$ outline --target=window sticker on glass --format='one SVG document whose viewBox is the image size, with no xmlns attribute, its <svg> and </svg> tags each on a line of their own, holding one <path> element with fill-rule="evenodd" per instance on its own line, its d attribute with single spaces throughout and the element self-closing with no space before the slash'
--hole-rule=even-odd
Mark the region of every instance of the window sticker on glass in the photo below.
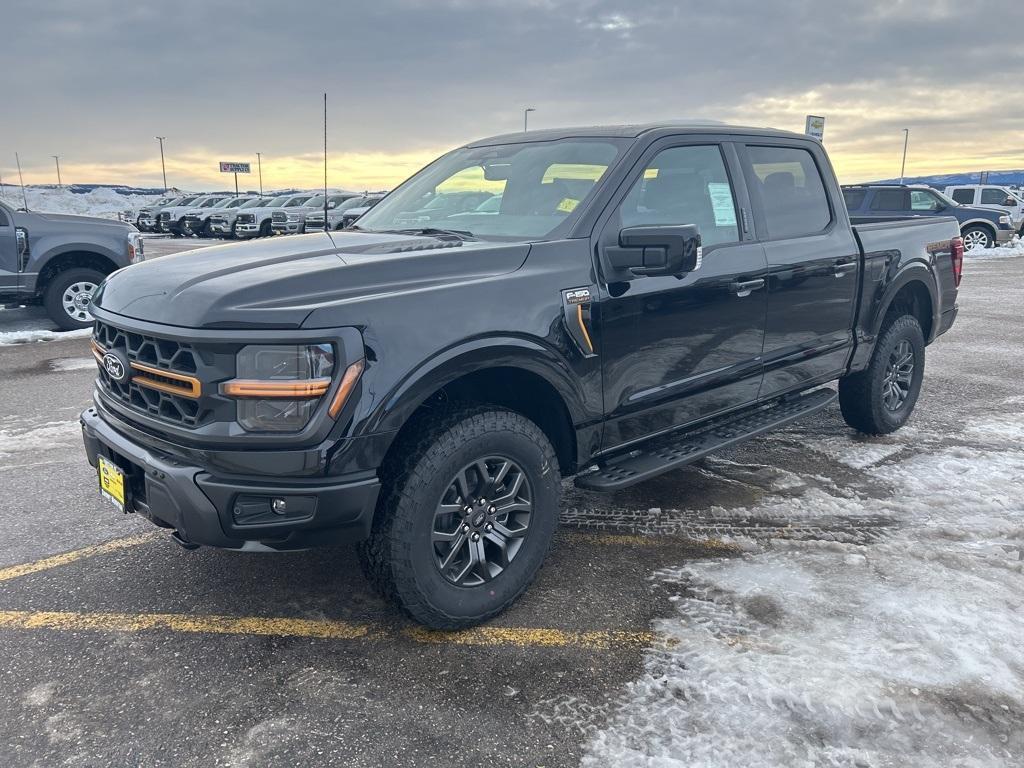
<svg viewBox="0 0 1024 768">
<path fill-rule="evenodd" d="M 570 213 L 577 207 L 580 201 L 578 200 L 566 197 L 561 200 L 557 207 L 557 211 L 565 213 Z"/>
<path fill-rule="evenodd" d="M 714 217 L 716 226 L 735 226 L 737 222 L 733 201 L 729 184 L 725 182 L 709 182 L 707 186 L 709 195 L 711 199 Z"/>
</svg>

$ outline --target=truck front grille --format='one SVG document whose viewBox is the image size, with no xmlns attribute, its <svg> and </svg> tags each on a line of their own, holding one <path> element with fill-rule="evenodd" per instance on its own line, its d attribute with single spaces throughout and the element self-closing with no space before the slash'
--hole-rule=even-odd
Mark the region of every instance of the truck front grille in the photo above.
<svg viewBox="0 0 1024 768">
<path fill-rule="evenodd" d="M 237 223 L 242 224 L 251 224 L 255 223 L 255 214 L 239 214 L 237 218 Z"/>
<path fill-rule="evenodd" d="M 131 408 L 165 421 L 188 427 L 196 427 L 208 420 L 211 415 L 201 378 L 205 365 L 199 352 L 193 345 L 124 330 L 97 320 L 93 337 L 93 351 L 99 364 L 99 382 L 104 392 Z M 110 375 L 103 364 L 103 356 L 109 352 L 127 360 L 130 366 L 123 379 L 117 380 Z"/>
<path fill-rule="evenodd" d="M 272 215 L 272 223 L 287 223 L 287 214 L 284 212 L 274 212 Z"/>
</svg>

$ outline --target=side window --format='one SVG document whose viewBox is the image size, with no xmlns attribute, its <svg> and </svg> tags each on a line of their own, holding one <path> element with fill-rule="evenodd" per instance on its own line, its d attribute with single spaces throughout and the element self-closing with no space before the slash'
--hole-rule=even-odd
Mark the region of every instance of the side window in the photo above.
<svg viewBox="0 0 1024 768">
<path fill-rule="evenodd" d="M 619 214 L 622 227 L 645 225 L 683 225 L 692 224 L 698 226 L 703 246 L 739 241 L 739 234 L 733 194 L 720 148 L 714 145 L 669 148 L 657 153 L 620 205 Z"/>
<path fill-rule="evenodd" d="M 982 190 L 981 195 L 980 204 L 997 205 L 1001 206 L 1008 196 L 1006 192 L 997 188 L 986 188 Z"/>
<path fill-rule="evenodd" d="M 953 200 L 960 204 L 969 205 L 973 204 L 974 194 L 974 190 L 969 188 L 961 188 L 953 191 L 951 196 Z"/>
<path fill-rule="evenodd" d="M 938 198 L 929 192 L 924 190 L 910 190 L 910 210 L 917 212 L 934 212 L 941 209 L 942 205 Z"/>
<path fill-rule="evenodd" d="M 852 188 L 843 190 L 844 200 L 848 211 L 855 211 L 860 209 L 863 204 L 867 194 L 867 190 L 862 188 L 860 189 Z"/>
<path fill-rule="evenodd" d="M 801 148 L 769 146 L 748 146 L 747 149 L 754 174 L 758 184 L 769 236 L 773 239 L 783 239 L 821 232 L 831 222 L 831 214 L 822 178 L 810 152 Z"/>
<path fill-rule="evenodd" d="M 871 209 L 879 211 L 903 211 L 908 209 L 909 203 L 906 198 L 904 189 L 894 188 L 892 189 L 876 189 L 871 205 Z"/>
</svg>

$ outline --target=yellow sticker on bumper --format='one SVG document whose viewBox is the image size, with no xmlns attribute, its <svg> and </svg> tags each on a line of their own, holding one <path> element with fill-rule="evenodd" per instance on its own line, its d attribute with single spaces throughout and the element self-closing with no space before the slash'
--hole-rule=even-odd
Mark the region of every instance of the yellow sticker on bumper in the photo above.
<svg viewBox="0 0 1024 768">
<path fill-rule="evenodd" d="M 98 457 L 98 468 L 100 488 L 102 495 L 123 511 L 125 502 L 124 474 L 122 470 L 103 457 Z"/>
</svg>

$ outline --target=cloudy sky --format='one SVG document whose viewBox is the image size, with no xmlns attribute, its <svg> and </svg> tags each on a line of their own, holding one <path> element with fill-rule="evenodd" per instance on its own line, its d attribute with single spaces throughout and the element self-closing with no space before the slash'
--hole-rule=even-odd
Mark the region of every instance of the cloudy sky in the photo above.
<svg viewBox="0 0 1024 768">
<path fill-rule="evenodd" d="M 861 0 L 855 4 L 830 0 L 642 0 L 458 0 L 217 2 L 213 0 L 165 0 L 159 3 L 100 0 L 2 0 L 0 50 L 0 174 L 12 182 L 17 150 L 29 184 L 55 181 L 52 155 L 60 154 L 64 181 L 161 185 L 157 134 L 166 136 L 168 183 L 189 189 L 227 185 L 217 171 L 217 160 L 253 161 L 261 151 L 266 188 L 322 184 L 322 92 L 330 98 L 330 186 L 360 189 L 392 185 L 439 153 L 473 138 L 521 129 L 524 107 L 533 107 L 532 128 L 697 117 L 802 131 L 806 113 L 827 116 L 825 141 L 843 182 L 898 176 L 904 126 L 911 129 L 907 174 L 1024 167 L 1024 9 L 1021 0 Z"/>
</svg>

